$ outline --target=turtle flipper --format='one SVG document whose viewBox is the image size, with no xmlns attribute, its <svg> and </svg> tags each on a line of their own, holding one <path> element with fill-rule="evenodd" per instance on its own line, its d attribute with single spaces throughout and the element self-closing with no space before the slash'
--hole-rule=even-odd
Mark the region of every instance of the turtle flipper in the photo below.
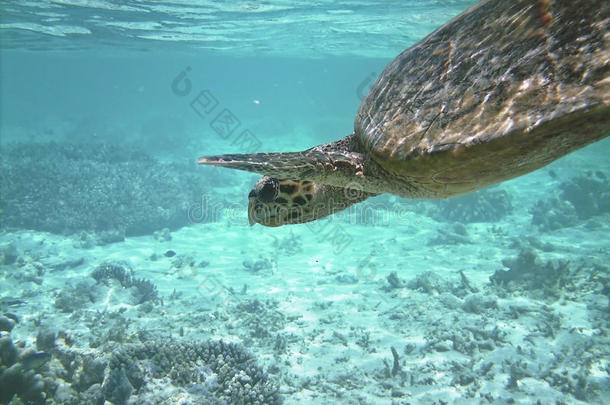
<svg viewBox="0 0 610 405">
<path fill-rule="evenodd" d="M 289 153 L 266 153 L 244 154 L 229 154 L 210 156 L 204 156 L 199 158 L 197 163 L 203 165 L 209 165 L 230 168 L 258 173 L 272 177 L 279 178 L 299 178 L 307 173 L 312 171 L 316 163 L 312 156 L 305 156 L 303 152 L 291 152 Z M 305 181 L 310 179 L 301 178 Z"/>
<path fill-rule="evenodd" d="M 230 154 L 200 157 L 196 163 L 203 165 L 210 165 L 254 172 L 277 179 L 290 179 L 310 181 L 342 187 L 357 182 L 357 177 L 362 177 L 364 169 L 364 157 L 361 153 L 338 150 L 323 150 L 316 147 L 302 152 L 274 153 L 239 154 Z"/>
</svg>

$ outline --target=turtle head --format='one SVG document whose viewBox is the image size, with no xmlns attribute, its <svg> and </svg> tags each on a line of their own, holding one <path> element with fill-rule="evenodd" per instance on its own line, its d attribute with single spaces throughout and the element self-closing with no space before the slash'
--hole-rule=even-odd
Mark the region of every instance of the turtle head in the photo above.
<svg viewBox="0 0 610 405">
<path fill-rule="evenodd" d="M 367 198 L 372 195 L 358 189 L 338 187 L 305 180 L 279 179 L 264 176 L 257 183 L 249 193 L 248 216 L 250 225 L 257 223 L 265 226 L 274 227 L 291 224 L 298 224 L 313 221 L 331 215 Z"/>
<path fill-rule="evenodd" d="M 264 174 L 249 194 L 248 217 L 251 225 L 258 223 L 265 226 L 275 227 L 288 224 L 297 224 L 313 221 L 330 215 L 385 190 L 382 177 L 376 175 L 376 164 L 359 151 L 354 133 L 340 140 L 299 152 L 239 154 L 231 154 L 203 156 L 198 159 L 197 164 L 231 168 Z M 365 176 L 365 167 L 369 167 L 369 175 Z"/>
<path fill-rule="evenodd" d="M 309 181 L 291 180 L 282 180 L 264 176 L 257 183 L 249 193 L 248 216 L 250 225 L 257 223 L 266 226 L 275 227 L 287 224 L 294 224 L 308 222 L 317 219 L 314 207 L 314 198 L 316 190 L 315 184 Z"/>
</svg>

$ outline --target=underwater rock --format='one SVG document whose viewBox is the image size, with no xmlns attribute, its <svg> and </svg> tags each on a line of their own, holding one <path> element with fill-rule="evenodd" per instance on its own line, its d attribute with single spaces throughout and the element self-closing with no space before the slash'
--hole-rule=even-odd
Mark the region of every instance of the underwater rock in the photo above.
<svg viewBox="0 0 610 405">
<path fill-rule="evenodd" d="M 512 212 L 513 208 L 511 195 L 504 190 L 494 187 L 495 188 L 481 190 L 473 193 L 445 200 L 434 201 L 428 202 L 435 208 L 428 210 L 428 215 L 437 220 L 437 221 L 469 223 L 478 222 L 496 222 Z"/>
<path fill-rule="evenodd" d="M 43 351 L 49 351 L 55 349 L 55 344 L 56 334 L 54 330 L 50 328 L 43 327 L 39 331 L 36 338 L 36 349 Z"/>
<path fill-rule="evenodd" d="M 13 365 L 16 361 L 19 354 L 17 349 L 14 344 L 11 338 L 9 333 L 5 332 L 0 332 L 0 364 L 3 366 L 9 366 Z"/>
<path fill-rule="evenodd" d="M 405 282 L 398 277 L 397 272 L 394 271 L 389 274 L 386 278 L 388 285 L 383 287 L 388 290 L 403 288 L 406 286 Z"/>
<path fill-rule="evenodd" d="M 111 402 L 116 405 L 124 405 L 133 392 L 133 388 L 128 380 L 124 368 L 114 368 L 111 369 L 107 378 L 106 378 L 102 387 L 102 391 L 105 397 Z"/>
<path fill-rule="evenodd" d="M 83 356 L 82 366 L 75 375 L 74 381 L 76 381 L 76 387 L 79 392 L 85 391 L 94 384 L 101 384 L 104 380 L 104 373 L 106 366 L 103 361 L 92 356 Z"/>
<path fill-rule="evenodd" d="M 54 305 L 60 311 L 66 313 L 72 313 L 81 309 L 87 304 L 95 301 L 94 291 L 92 289 L 92 282 L 89 283 L 83 280 L 77 283 L 75 286 L 67 285 L 56 294 Z"/>
<path fill-rule="evenodd" d="M 451 310 L 455 310 L 461 307 L 463 303 L 459 298 L 454 295 L 450 293 L 444 293 L 440 294 L 438 298 L 439 302 L 446 308 Z"/>
<path fill-rule="evenodd" d="M 479 314 L 483 312 L 488 309 L 497 309 L 497 300 L 493 297 L 482 294 L 476 293 L 478 294 L 472 294 L 466 297 L 461 307 L 465 312 L 471 312 L 469 313 Z"/>
<path fill-rule="evenodd" d="M 0 316 L 0 331 L 4 331 L 9 332 L 13 329 L 16 323 L 15 320 L 5 316 Z"/>
<path fill-rule="evenodd" d="M 199 174 L 193 165 L 161 163 L 140 150 L 106 144 L 62 143 L 21 143 L 3 146 L 3 158 L 0 164 L 0 170 L 4 173 L 3 194 L 11 197 L 0 199 L 0 205 L 3 215 L 2 227 L 14 227 L 44 231 L 60 234 L 69 234 L 84 231 L 109 232 L 100 236 L 98 243 L 108 243 L 121 240 L 123 236 L 143 235 L 165 228 L 176 229 L 186 225 L 191 221 L 204 222 L 209 218 L 188 218 L 189 207 L 201 200 L 201 190 L 205 190 L 208 185 L 206 177 Z"/>
<path fill-rule="evenodd" d="M 32 405 L 42 405 L 46 403 L 43 395 L 44 383 L 41 375 L 35 372 L 47 363 L 52 358 L 50 354 L 42 352 L 37 352 L 31 349 L 19 349 L 13 342 L 9 333 L 5 332 L 0 332 L 0 403 L 4 404 L 10 401 L 15 397 L 19 397 L 25 404 Z"/>
<path fill-rule="evenodd" d="M 18 257 L 18 254 L 16 246 L 13 242 L 9 242 L 0 246 L 0 265 L 9 265 L 15 263 Z M 0 215 L 1 213 L 5 219 L 5 214 L 0 210 Z"/>
</svg>

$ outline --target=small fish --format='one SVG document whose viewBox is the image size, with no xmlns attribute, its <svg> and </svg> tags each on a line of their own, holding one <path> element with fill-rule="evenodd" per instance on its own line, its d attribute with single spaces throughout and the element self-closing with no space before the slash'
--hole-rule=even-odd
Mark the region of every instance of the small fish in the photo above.
<svg viewBox="0 0 610 405">
<path fill-rule="evenodd" d="M 39 368 L 46 363 L 51 360 L 51 354 L 44 352 L 35 352 L 34 351 L 25 354 L 21 357 L 20 362 L 25 370 L 35 370 Z"/>
<path fill-rule="evenodd" d="M 165 256 L 170 258 L 175 256 L 176 254 L 176 252 L 172 250 L 167 250 L 169 251 L 166 251 L 164 255 L 165 255 Z"/>
</svg>

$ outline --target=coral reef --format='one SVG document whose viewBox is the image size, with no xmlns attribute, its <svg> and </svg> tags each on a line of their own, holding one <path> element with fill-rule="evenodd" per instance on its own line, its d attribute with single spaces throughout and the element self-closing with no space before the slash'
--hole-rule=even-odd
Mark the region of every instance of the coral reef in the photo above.
<svg viewBox="0 0 610 405">
<path fill-rule="evenodd" d="M 553 230 L 576 225 L 581 221 L 588 220 L 597 216 L 610 213 L 610 182 L 604 173 L 597 171 L 589 172 L 584 175 L 575 177 L 563 182 L 559 185 L 560 193 L 559 197 L 554 197 L 544 200 L 539 200 L 530 211 L 532 215 L 532 224 L 537 226 L 543 231 Z"/>
<path fill-rule="evenodd" d="M 573 205 L 569 202 L 555 197 L 537 201 L 530 211 L 532 215 L 532 224 L 536 226 L 543 231 L 555 230 L 561 228 L 573 226 L 579 224 L 579 218 Z"/>
<path fill-rule="evenodd" d="M 198 403 L 217 404 L 281 404 L 282 400 L 277 387 L 256 363 L 255 359 L 239 345 L 219 341 L 202 343 L 146 343 L 142 345 L 127 346 L 115 351 L 110 359 L 108 376 L 102 385 L 104 395 L 116 405 L 126 404 L 129 397 L 131 402 L 140 403 L 151 399 L 147 382 L 156 379 L 169 378 L 175 390 L 173 397 L 179 392 L 186 394 Z"/>
<path fill-rule="evenodd" d="M 259 340 L 269 345 L 274 345 L 277 340 L 277 333 L 286 327 L 286 316 L 276 308 L 280 305 L 277 301 L 269 299 L 263 301 L 256 299 L 245 299 L 236 303 L 232 310 L 232 316 L 239 321 L 241 327 L 238 332 L 243 334 L 242 338 L 247 342 L 251 340 Z"/>
<path fill-rule="evenodd" d="M 30 143 L 4 146 L 0 167 L 4 175 L 2 196 L 0 206 L 3 216 L 2 227 L 15 227 L 66 234 L 84 231 L 106 232 L 99 242 L 105 243 L 121 240 L 123 236 L 147 234 L 164 228 L 175 229 L 188 224 L 187 210 L 190 205 L 201 200 L 200 195 L 207 185 L 204 177 L 196 173 L 191 165 L 161 163 L 138 150 L 104 144 Z"/>
<path fill-rule="evenodd" d="M 151 281 L 141 278 L 136 278 L 133 271 L 128 264 L 120 262 L 107 262 L 101 264 L 94 269 L 91 275 L 95 283 L 90 279 L 79 280 L 74 284 L 70 283 L 56 293 L 54 305 L 60 311 L 64 313 L 77 313 L 89 304 L 107 300 L 112 297 L 112 304 L 128 303 L 132 305 L 139 305 L 142 310 L 148 305 L 147 313 L 152 309 L 152 305 L 161 303 L 157 287 Z M 113 294 L 109 295 L 109 291 L 115 285 L 119 287 Z"/>
<path fill-rule="evenodd" d="M 0 403 L 6 404 L 17 399 L 27 405 L 58 404 L 75 405 L 79 404 L 95 405 L 107 403 L 115 405 L 184 403 L 277 405 L 282 403 L 279 387 L 257 363 L 255 358 L 240 345 L 221 341 L 183 342 L 150 340 L 143 343 L 118 345 L 110 343 L 96 349 L 83 350 L 74 347 L 66 332 L 56 333 L 50 329 L 39 330 L 36 343 L 38 351 L 23 348 L 23 344 L 14 344 L 8 332 L 0 332 Z"/>
<path fill-rule="evenodd" d="M 513 209 L 511 196 L 505 190 L 494 187 L 490 189 L 486 189 L 466 195 L 445 200 L 434 201 L 428 202 L 434 207 L 429 209 L 427 214 L 438 221 L 451 222 L 471 223 L 476 222 L 493 222 L 498 220 L 511 213 Z"/>
<path fill-rule="evenodd" d="M 600 171 L 596 171 L 595 173 L 591 172 L 586 173 L 586 175 L 573 178 L 566 182 L 563 182 L 560 186 L 562 199 L 570 202 L 574 207 L 579 219 L 587 219 L 599 215 L 610 212 L 610 183 L 607 177 Z"/>
</svg>

